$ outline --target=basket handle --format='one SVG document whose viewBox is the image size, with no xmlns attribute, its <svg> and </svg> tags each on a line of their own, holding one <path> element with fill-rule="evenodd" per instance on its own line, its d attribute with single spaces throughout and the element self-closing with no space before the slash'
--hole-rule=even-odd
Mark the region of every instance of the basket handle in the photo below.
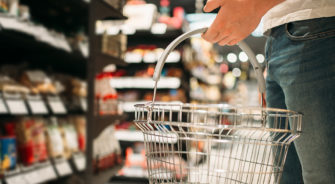
<svg viewBox="0 0 335 184">
<path fill-rule="evenodd" d="M 193 35 L 206 32 L 208 28 L 206 26 L 205 28 L 201 28 L 190 31 L 183 34 L 178 37 L 169 44 L 164 51 L 158 61 L 156 65 L 155 70 L 153 77 L 153 80 L 157 82 L 160 78 L 161 72 L 167 58 L 170 52 L 178 45 L 183 41 Z M 239 46 L 241 50 L 245 52 L 249 59 L 251 64 L 252 64 L 254 71 L 255 71 L 258 84 L 259 91 L 262 93 L 265 93 L 265 80 L 262 71 L 262 69 L 257 60 L 254 53 L 250 48 L 244 41 L 240 41 L 237 45 Z"/>
</svg>

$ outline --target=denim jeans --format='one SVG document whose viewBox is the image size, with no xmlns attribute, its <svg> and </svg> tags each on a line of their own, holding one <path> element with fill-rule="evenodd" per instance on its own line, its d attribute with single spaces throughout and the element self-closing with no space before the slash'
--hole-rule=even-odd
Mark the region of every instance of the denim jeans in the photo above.
<svg viewBox="0 0 335 184">
<path fill-rule="evenodd" d="M 281 183 L 286 184 L 299 184 L 303 182 L 306 184 L 335 184 L 335 17 L 330 17 L 293 22 L 273 28 L 270 33 L 266 44 L 267 75 L 266 84 L 266 93 L 267 106 L 291 110 L 303 113 L 302 128 L 302 134 L 289 149 L 287 156 Z"/>
</svg>

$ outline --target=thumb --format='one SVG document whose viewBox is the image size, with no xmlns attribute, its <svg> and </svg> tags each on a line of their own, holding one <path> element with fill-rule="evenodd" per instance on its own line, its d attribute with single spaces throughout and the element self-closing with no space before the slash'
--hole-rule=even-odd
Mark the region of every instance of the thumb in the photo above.
<svg viewBox="0 0 335 184">
<path fill-rule="evenodd" d="M 208 0 L 206 3 L 206 4 L 203 9 L 205 12 L 210 12 L 219 7 L 223 4 L 223 0 Z"/>
</svg>

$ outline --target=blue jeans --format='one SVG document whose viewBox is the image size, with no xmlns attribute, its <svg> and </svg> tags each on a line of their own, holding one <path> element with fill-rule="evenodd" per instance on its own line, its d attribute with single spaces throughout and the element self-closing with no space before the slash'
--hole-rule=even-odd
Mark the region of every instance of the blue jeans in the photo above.
<svg viewBox="0 0 335 184">
<path fill-rule="evenodd" d="M 280 183 L 287 184 L 299 184 L 303 182 L 306 184 L 335 184 L 335 17 L 330 17 L 293 22 L 273 28 L 267 40 L 266 47 L 267 69 L 268 73 L 266 81 L 266 98 L 268 106 L 284 109 L 288 109 L 303 113 L 302 130 L 302 134 L 289 149 L 282 178 Z"/>
</svg>

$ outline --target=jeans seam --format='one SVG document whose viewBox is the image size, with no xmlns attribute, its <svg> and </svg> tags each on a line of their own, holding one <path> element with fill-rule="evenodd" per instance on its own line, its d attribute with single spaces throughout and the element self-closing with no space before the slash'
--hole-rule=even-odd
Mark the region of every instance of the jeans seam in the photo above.
<svg viewBox="0 0 335 184">
<path fill-rule="evenodd" d="M 329 38 L 330 37 L 335 36 L 335 30 L 331 30 L 318 33 L 313 34 L 308 36 L 295 36 L 291 34 L 288 30 L 288 25 L 290 23 L 285 24 L 285 30 L 286 34 L 288 37 L 288 38 L 292 40 L 299 41 L 319 39 Z"/>
</svg>

